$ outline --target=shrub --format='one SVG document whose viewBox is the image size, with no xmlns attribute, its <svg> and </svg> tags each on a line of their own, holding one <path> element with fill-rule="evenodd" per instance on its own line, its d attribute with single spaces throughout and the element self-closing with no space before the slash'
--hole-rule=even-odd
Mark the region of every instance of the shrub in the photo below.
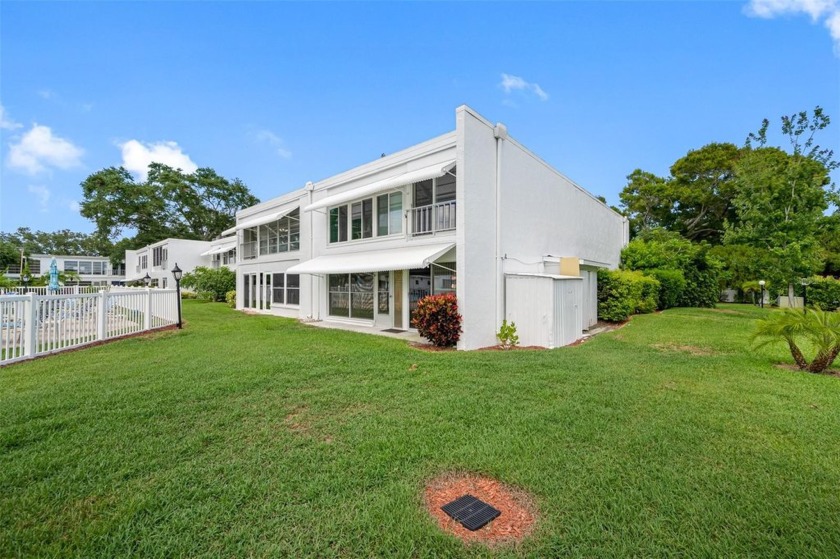
<svg viewBox="0 0 840 559">
<path fill-rule="evenodd" d="M 196 293 L 192 291 L 182 290 L 181 293 L 181 298 L 185 300 L 192 300 L 197 298 L 197 294 Z"/>
<path fill-rule="evenodd" d="M 676 233 L 660 230 L 653 230 L 631 241 L 621 254 L 623 269 L 649 271 L 657 269 L 681 270 L 685 280 L 685 285 L 675 304 L 669 306 L 715 307 L 720 294 L 719 280 L 721 267 L 720 261 L 710 254 L 710 245 L 693 243 Z"/>
<path fill-rule="evenodd" d="M 423 298 L 418 302 L 417 308 L 412 319 L 412 324 L 422 336 L 429 340 L 434 345 L 440 347 L 454 346 L 460 338 L 462 317 L 458 312 L 457 300 L 454 294 L 448 293 L 437 295 L 430 295 Z"/>
<path fill-rule="evenodd" d="M 654 278 L 660 283 L 657 299 L 657 308 L 662 310 L 675 307 L 678 303 L 686 286 L 686 280 L 682 271 L 675 269 L 653 269 L 647 271 L 646 275 Z"/>
<path fill-rule="evenodd" d="M 516 332 L 516 326 L 514 322 L 508 323 L 506 319 L 502 323 L 500 330 L 496 337 L 499 341 L 502 348 L 505 349 L 509 349 L 519 344 L 519 338 Z"/>
<path fill-rule="evenodd" d="M 718 271 L 713 268 L 688 267 L 684 272 L 686 281 L 686 286 L 676 306 L 687 307 L 699 307 L 714 308 L 719 300 L 720 294 L 720 289 L 718 279 Z"/>
<path fill-rule="evenodd" d="M 655 278 L 644 276 L 640 271 L 632 271 L 620 270 L 610 271 L 602 269 L 598 271 L 598 314 L 600 319 L 612 322 L 620 322 L 628 319 L 632 314 L 653 312 L 656 308 L 659 291 L 659 283 Z"/>
<path fill-rule="evenodd" d="M 840 280 L 836 280 L 830 277 L 823 278 L 819 277 L 811 278 L 811 282 L 807 288 L 807 299 L 808 305 L 818 307 L 824 310 L 840 310 Z"/>
<path fill-rule="evenodd" d="M 236 273 L 224 266 L 217 269 L 213 269 L 205 267 L 197 267 L 190 273 L 185 273 L 182 278 L 181 285 L 186 288 L 193 289 L 198 292 L 208 292 L 213 294 L 212 301 L 225 301 L 225 296 L 228 291 L 235 290 L 236 282 Z"/>
<path fill-rule="evenodd" d="M 228 291 L 225 295 L 225 300 L 229 307 L 234 308 L 236 307 L 236 291 L 234 290 L 230 290 L 232 291 Z"/>
<path fill-rule="evenodd" d="M 214 292 L 208 291 L 199 291 L 196 295 L 196 299 L 202 302 L 212 302 L 216 301 L 216 296 Z"/>
</svg>

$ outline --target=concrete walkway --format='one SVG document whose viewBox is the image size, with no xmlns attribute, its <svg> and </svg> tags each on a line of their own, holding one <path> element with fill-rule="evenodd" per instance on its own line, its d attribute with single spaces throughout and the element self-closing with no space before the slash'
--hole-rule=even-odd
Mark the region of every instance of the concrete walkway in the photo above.
<svg viewBox="0 0 840 559">
<path fill-rule="evenodd" d="M 349 323 L 324 320 L 319 321 L 305 322 L 305 324 L 322 328 L 337 329 L 367 334 L 378 335 L 397 339 L 401 339 L 411 343 L 429 344 L 429 342 L 415 331 L 393 332 L 387 332 L 380 328 Z"/>
</svg>

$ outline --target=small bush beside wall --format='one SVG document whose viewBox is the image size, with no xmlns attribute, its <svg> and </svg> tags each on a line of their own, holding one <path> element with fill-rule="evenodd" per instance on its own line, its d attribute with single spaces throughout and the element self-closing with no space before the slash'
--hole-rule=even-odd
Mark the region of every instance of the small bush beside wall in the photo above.
<svg viewBox="0 0 840 559">
<path fill-rule="evenodd" d="M 656 310 L 660 287 L 659 283 L 655 278 L 646 276 L 637 271 L 615 270 L 616 271 L 598 270 L 598 313 L 599 319 L 611 322 L 621 322 L 627 320 L 631 315 L 639 313 L 649 313 Z"/>
<path fill-rule="evenodd" d="M 234 308 L 236 307 L 236 291 L 234 290 L 230 290 L 232 291 L 228 291 L 225 295 L 225 300 L 229 307 Z"/>
<path fill-rule="evenodd" d="M 437 295 L 430 295 L 420 299 L 412 320 L 412 324 L 422 336 L 429 340 L 434 345 L 440 347 L 447 347 L 454 346 L 460 338 L 462 317 L 458 312 L 457 300 L 454 294 L 449 293 Z"/>
</svg>

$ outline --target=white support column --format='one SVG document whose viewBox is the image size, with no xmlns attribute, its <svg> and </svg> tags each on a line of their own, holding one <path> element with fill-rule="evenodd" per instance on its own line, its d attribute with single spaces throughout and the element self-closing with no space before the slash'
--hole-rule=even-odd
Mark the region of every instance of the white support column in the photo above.
<svg viewBox="0 0 840 559">
<path fill-rule="evenodd" d="M 38 308 L 39 302 L 34 294 L 30 293 L 27 300 L 24 304 L 24 350 L 23 355 L 26 357 L 32 357 L 36 355 L 37 351 L 37 338 Z"/>
<path fill-rule="evenodd" d="M 152 320 L 151 322 L 152 312 L 152 295 L 151 288 L 147 287 L 145 291 L 145 301 L 144 324 L 144 330 L 149 331 L 151 328 Z"/>
<path fill-rule="evenodd" d="M 105 290 L 100 290 L 98 295 L 97 316 L 97 340 L 104 340 L 106 337 L 107 328 L 106 327 L 107 314 L 106 310 L 107 302 L 107 296 Z"/>
</svg>

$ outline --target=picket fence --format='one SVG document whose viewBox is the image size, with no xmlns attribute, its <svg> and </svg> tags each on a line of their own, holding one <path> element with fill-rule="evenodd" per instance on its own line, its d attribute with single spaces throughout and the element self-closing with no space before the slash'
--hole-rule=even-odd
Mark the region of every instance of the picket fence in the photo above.
<svg viewBox="0 0 840 559">
<path fill-rule="evenodd" d="M 113 287 L 108 291 L 104 290 L 94 293 L 46 295 L 33 293 L 0 295 L 0 366 L 45 354 L 58 352 L 102 341 L 174 325 L 178 322 L 177 294 L 175 289 L 140 289 Z"/>
</svg>

